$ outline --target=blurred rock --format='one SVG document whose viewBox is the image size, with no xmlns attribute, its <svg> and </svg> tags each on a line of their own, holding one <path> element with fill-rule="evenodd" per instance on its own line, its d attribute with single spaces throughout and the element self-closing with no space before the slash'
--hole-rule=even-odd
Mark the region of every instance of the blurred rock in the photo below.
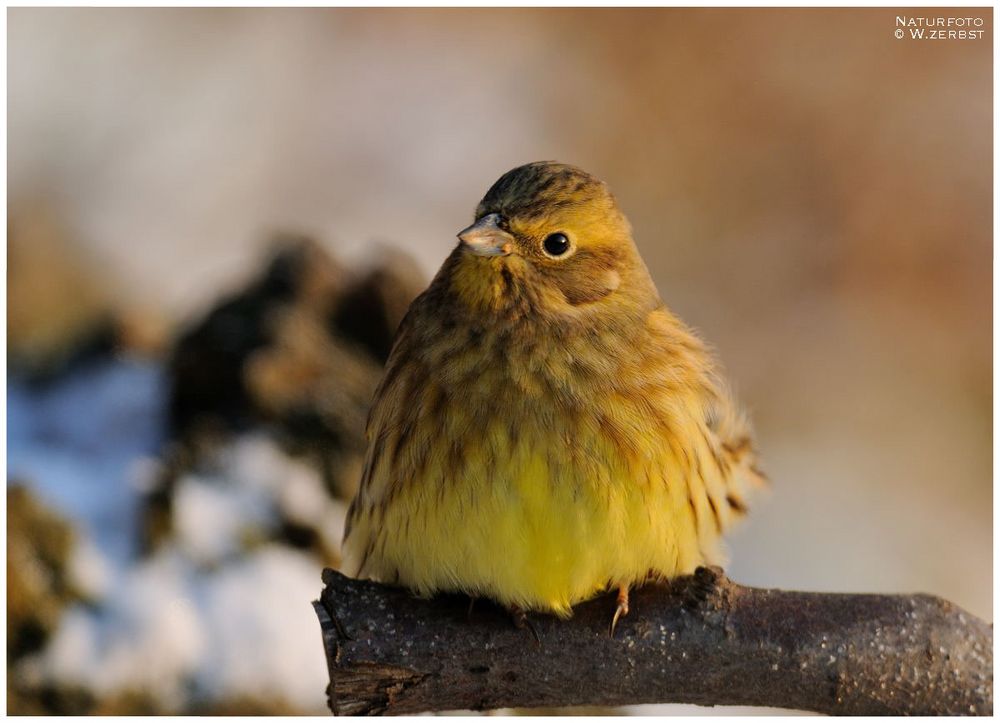
<svg viewBox="0 0 1000 723">
<path fill-rule="evenodd" d="M 112 348 L 114 339 L 114 324 L 110 303 L 96 275 L 74 248 L 66 232 L 45 208 L 31 206 L 12 216 L 8 223 L 8 368 L 16 374 L 35 379 L 46 378 L 57 373 L 76 360 Z"/>
<path fill-rule="evenodd" d="M 74 534 L 70 523 L 48 508 L 26 487 L 15 483 L 7 492 L 7 611 L 8 663 L 40 649 L 54 629 L 66 604 L 80 598 L 69 578 L 68 565 L 74 542 Z"/>
<path fill-rule="evenodd" d="M 202 434 L 221 431 L 239 431 L 259 420 L 258 410 L 246 387 L 244 363 L 252 353 L 273 343 L 277 331 L 275 315 L 299 304 L 322 317 L 329 313 L 332 301 L 345 283 L 345 272 L 314 241 L 299 237 L 283 237 L 276 242 L 276 251 L 261 274 L 243 289 L 222 301 L 180 336 L 168 364 L 170 382 L 169 423 L 172 436 L 189 443 Z"/>
<path fill-rule="evenodd" d="M 293 449 L 301 452 L 318 451 L 322 456 L 364 453 L 363 428 L 368 406 L 399 322 L 423 283 L 414 261 L 398 252 L 387 253 L 364 274 L 350 274 L 312 239 L 289 236 L 277 239 L 274 254 L 261 274 L 245 288 L 220 303 L 179 338 L 169 364 L 170 391 L 169 414 L 171 436 L 192 449 L 216 435 L 241 431 L 263 423 L 273 425 Z M 330 477 L 331 485 L 345 495 L 352 492 Z"/>
<path fill-rule="evenodd" d="M 236 698 L 195 706 L 190 714 L 201 716 L 284 716 L 303 715 L 304 711 L 281 700 L 261 697 L 257 698 Z"/>
<path fill-rule="evenodd" d="M 415 296 L 425 287 L 427 282 L 411 257 L 388 246 L 382 252 L 377 265 L 349 286 L 338 302 L 332 321 L 337 333 L 344 338 L 357 341 L 383 364 L 388 357 L 395 332 Z"/>
<path fill-rule="evenodd" d="M 92 692 L 74 686 L 68 688 L 46 685 L 27 689 L 11 686 L 9 681 L 8 688 L 7 711 L 9 715 L 23 716 L 88 715 L 93 713 L 97 702 Z M 131 714 L 140 714 L 150 712 L 147 710 L 137 710 Z"/>
<path fill-rule="evenodd" d="M 295 235 L 276 238 L 273 254 L 259 275 L 243 289 L 223 300 L 179 337 L 168 365 L 170 446 L 164 455 L 161 479 L 148 496 L 144 529 L 147 550 L 171 533 L 177 482 L 189 471 L 203 475 L 219 462 L 215 453 L 229 437 L 258 428 L 267 429 L 287 452 L 319 470 L 326 496 L 346 500 L 354 495 L 365 448 L 364 429 L 369 405 L 398 325 L 413 298 L 423 287 L 423 278 L 412 259 L 398 252 L 383 251 L 369 268 L 359 273 L 348 271 L 313 240 Z M 321 520 L 303 517 L 300 508 L 280 506 L 282 542 L 317 552 L 326 561 L 337 560 L 339 541 L 331 545 Z"/>
<path fill-rule="evenodd" d="M 29 656 L 40 651 L 53 633 L 66 606 L 81 597 L 71 581 L 70 559 L 75 543 L 73 529 L 69 522 L 51 510 L 26 487 L 16 483 L 7 490 L 7 678 L 8 712 L 16 714 L 41 714 L 54 712 L 47 700 L 53 693 L 41 691 L 20 664 Z"/>
<path fill-rule="evenodd" d="M 65 373 L 78 364 L 119 351 L 130 351 L 154 357 L 163 351 L 168 330 L 165 320 L 153 309 L 127 307 L 114 299 L 113 288 L 94 262 L 78 250 L 79 245 L 50 209 L 42 204 L 19 206 L 8 223 L 8 368 L 11 373 L 33 382 L 44 382 Z"/>
<path fill-rule="evenodd" d="M 298 306 L 286 310 L 276 317 L 275 337 L 272 344 L 251 354 L 244 364 L 244 381 L 256 408 L 262 417 L 275 423 L 281 437 L 291 451 L 310 456 L 322 469 L 332 492 L 343 498 L 353 494 L 354 477 L 365 449 L 364 430 L 368 408 L 381 374 L 381 365 L 358 346 L 347 344 L 329 333 L 329 325 L 305 308 Z"/>
<path fill-rule="evenodd" d="M 252 353 L 244 364 L 244 378 L 249 394 L 262 417 L 275 423 L 288 449 L 311 456 L 321 466 L 334 494 L 348 500 L 353 494 L 365 448 L 364 431 L 368 408 L 396 330 L 412 299 L 422 289 L 422 278 L 409 258 L 393 252 L 367 273 L 350 280 L 326 313 L 327 304 L 300 303 L 283 310 L 274 319 L 273 343 Z"/>
</svg>

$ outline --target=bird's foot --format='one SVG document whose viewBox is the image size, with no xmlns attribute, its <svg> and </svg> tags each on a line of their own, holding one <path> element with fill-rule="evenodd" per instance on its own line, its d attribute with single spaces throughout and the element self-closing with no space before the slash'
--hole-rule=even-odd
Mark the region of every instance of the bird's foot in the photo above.
<svg viewBox="0 0 1000 723">
<path fill-rule="evenodd" d="M 508 609 L 515 627 L 520 630 L 528 630 L 534 639 L 536 644 L 540 645 L 540 639 L 535 628 L 531 623 L 527 616 L 527 612 L 516 605 L 510 605 Z"/>
<path fill-rule="evenodd" d="M 629 587 L 626 585 L 620 585 L 618 591 L 617 602 L 617 606 L 610 625 L 609 636 L 613 639 L 617 623 L 620 619 L 628 614 L 629 610 Z"/>
</svg>

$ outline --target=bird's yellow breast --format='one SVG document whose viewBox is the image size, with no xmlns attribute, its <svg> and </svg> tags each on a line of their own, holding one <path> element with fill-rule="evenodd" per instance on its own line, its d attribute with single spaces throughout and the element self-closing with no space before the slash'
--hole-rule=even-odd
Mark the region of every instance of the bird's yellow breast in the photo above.
<svg viewBox="0 0 1000 723">
<path fill-rule="evenodd" d="M 485 596 L 507 605 L 568 615 L 572 605 L 608 587 L 644 581 L 650 573 L 667 579 L 693 570 L 699 563 L 719 561 L 715 541 L 699 535 L 687 468 L 674 453 L 678 446 L 662 438 L 655 425 L 640 416 L 640 406 L 614 401 L 615 424 L 582 411 L 577 414 L 541 407 L 525 394 L 503 414 L 485 420 L 475 413 L 479 396 L 472 390 L 454 409 L 446 410 L 433 444 L 462 449 L 457 456 L 442 450 L 423 463 L 403 466 L 419 473 L 401 484 L 376 514 L 359 517 L 357 524 L 378 526 L 355 537 L 376 540 L 363 554 L 364 574 L 406 586 L 422 594 L 454 590 Z M 612 427 L 635 435 L 627 449 L 608 430 Z"/>
</svg>

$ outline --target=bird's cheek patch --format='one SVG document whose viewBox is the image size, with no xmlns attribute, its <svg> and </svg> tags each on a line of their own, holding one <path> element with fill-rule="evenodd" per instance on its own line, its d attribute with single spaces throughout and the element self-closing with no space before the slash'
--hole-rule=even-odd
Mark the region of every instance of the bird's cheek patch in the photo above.
<svg viewBox="0 0 1000 723">
<path fill-rule="evenodd" d="M 621 278 L 616 270 L 607 269 L 591 274 L 568 275 L 567 283 L 560 286 L 568 303 L 575 306 L 600 300 L 617 290 L 621 282 Z"/>
</svg>

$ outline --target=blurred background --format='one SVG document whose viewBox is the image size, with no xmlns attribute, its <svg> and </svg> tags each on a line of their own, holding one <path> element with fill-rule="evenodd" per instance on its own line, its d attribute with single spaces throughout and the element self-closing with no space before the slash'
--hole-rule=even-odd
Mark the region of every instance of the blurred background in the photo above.
<svg viewBox="0 0 1000 723">
<path fill-rule="evenodd" d="M 317 622 L 309 603 L 319 595 L 321 567 L 337 564 L 345 509 L 356 485 L 364 416 L 396 323 L 452 247 L 481 195 L 501 173 L 528 160 L 555 159 L 580 165 L 609 182 L 633 223 L 638 244 L 666 302 L 714 344 L 755 420 L 773 490 L 732 540 L 730 574 L 742 583 L 814 590 L 934 593 L 992 621 L 992 163 L 992 11 L 983 7 L 958 13 L 984 19 L 985 40 L 922 41 L 892 37 L 900 10 L 244 9 L 9 9 L 8 16 L 8 704 L 11 713 L 323 713 L 326 674 Z"/>
</svg>

